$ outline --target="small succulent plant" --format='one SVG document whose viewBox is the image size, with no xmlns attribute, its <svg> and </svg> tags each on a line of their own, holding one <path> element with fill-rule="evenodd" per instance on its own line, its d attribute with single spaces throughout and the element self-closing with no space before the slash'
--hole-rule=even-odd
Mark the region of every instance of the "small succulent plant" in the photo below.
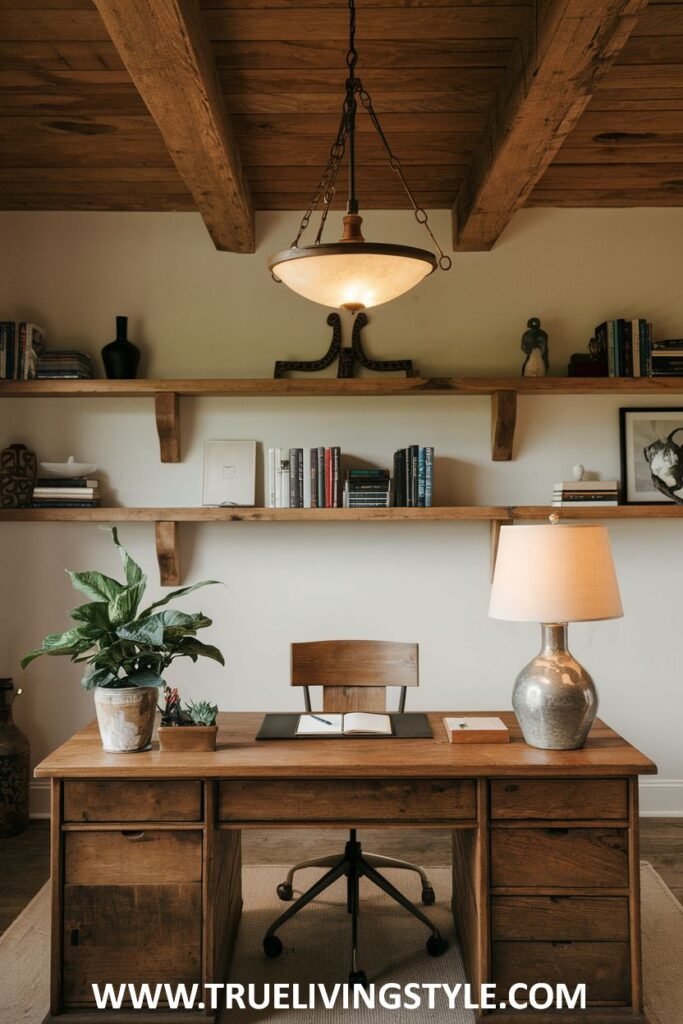
<svg viewBox="0 0 683 1024">
<path fill-rule="evenodd" d="M 166 688 L 164 692 L 165 704 L 162 714 L 161 723 L 165 726 L 210 726 L 215 725 L 219 706 L 210 704 L 208 701 L 190 702 L 183 706 L 177 688 Z"/>
</svg>

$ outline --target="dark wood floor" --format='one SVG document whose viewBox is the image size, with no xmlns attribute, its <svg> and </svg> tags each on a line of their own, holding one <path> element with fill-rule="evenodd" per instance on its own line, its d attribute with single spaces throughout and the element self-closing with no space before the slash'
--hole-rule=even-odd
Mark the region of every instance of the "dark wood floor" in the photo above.
<svg viewBox="0 0 683 1024">
<path fill-rule="evenodd" d="M 0 933 L 4 931 L 49 877 L 49 827 L 47 822 L 32 822 L 23 836 L 0 840 Z M 243 832 L 243 852 L 245 864 L 289 864 L 343 848 L 344 833 L 336 830 L 299 830 L 268 831 L 248 830 Z M 450 834 L 446 830 L 361 830 L 359 837 L 366 850 L 417 862 L 425 866 L 443 866 L 450 863 Z M 683 904 L 683 819 L 644 819 L 641 823 L 641 854 L 643 859 L 650 861 L 677 897 Z"/>
</svg>

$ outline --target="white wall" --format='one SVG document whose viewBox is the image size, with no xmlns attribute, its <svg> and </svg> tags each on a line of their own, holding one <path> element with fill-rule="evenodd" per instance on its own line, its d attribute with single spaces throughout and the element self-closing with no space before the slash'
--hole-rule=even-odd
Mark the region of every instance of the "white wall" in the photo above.
<svg viewBox="0 0 683 1024">
<path fill-rule="evenodd" d="M 537 651 L 538 627 L 487 620 L 488 532 L 487 524 L 257 524 L 181 526 L 183 568 L 187 580 L 216 576 L 226 584 L 187 599 L 187 608 L 203 608 L 216 621 L 206 638 L 224 648 L 228 666 L 175 667 L 172 678 L 189 696 L 215 699 L 223 710 L 296 708 L 299 696 L 288 689 L 288 644 L 293 640 L 341 637 L 412 639 L 421 644 L 422 685 L 413 706 L 453 708 L 508 708 L 514 674 Z M 48 461 L 73 455 L 100 464 L 110 499 L 126 505 L 193 505 L 201 502 L 202 441 L 211 438 L 255 438 L 264 445 L 340 444 L 344 451 L 388 465 L 395 448 L 417 442 L 437 446 L 436 504 L 545 503 L 555 480 L 565 478 L 578 460 L 607 479 L 619 475 L 618 407 L 648 401 L 589 396 L 521 398 L 515 462 L 494 465 L 489 458 L 488 399 L 280 400 L 182 400 L 183 463 L 161 466 L 150 400 L 37 400 L 0 403 L 0 442 L 24 441 Z M 265 265 L 269 254 L 290 244 L 299 218 L 288 213 L 258 217 L 259 250 L 253 257 L 216 253 L 197 215 L 4 213 L 0 215 L 0 318 L 34 319 L 46 326 L 52 347 L 77 345 L 94 355 L 114 336 L 114 316 L 128 313 L 131 337 L 144 349 L 143 374 L 149 376 L 269 376 L 276 357 L 318 357 L 329 344 L 326 312 L 271 282 Z M 365 345 L 373 356 L 414 358 L 423 374 L 519 373 L 519 339 L 529 316 L 538 315 L 549 332 L 552 370 L 564 374 L 570 352 L 584 349 L 595 324 L 608 317 L 646 315 L 660 336 L 679 336 L 683 327 L 683 293 L 680 287 L 683 210 L 531 211 L 520 212 L 492 254 L 455 255 L 453 271 L 433 275 L 418 290 L 371 314 Z M 572 626 L 572 648 L 598 680 L 603 717 L 658 762 L 662 778 L 643 788 L 645 810 L 683 813 L 682 673 L 676 638 L 681 620 L 681 525 L 655 521 L 615 524 L 611 531 L 626 613 L 623 621 Z M 118 570 L 106 533 L 82 524 L 16 524 L 0 529 L 0 674 L 20 678 L 25 688 L 16 713 L 38 760 L 92 717 L 92 698 L 78 687 L 78 669 L 61 659 L 39 659 L 22 678 L 17 660 L 49 631 L 67 627 L 69 609 L 77 603 L 63 568 Z M 419 228 L 408 213 L 376 213 L 366 217 L 366 236 L 424 244 Z M 152 596 L 159 594 L 151 524 L 123 525 L 122 538 L 150 572 Z M 431 215 L 442 241 L 449 243 L 449 218 L 443 212 Z"/>
</svg>

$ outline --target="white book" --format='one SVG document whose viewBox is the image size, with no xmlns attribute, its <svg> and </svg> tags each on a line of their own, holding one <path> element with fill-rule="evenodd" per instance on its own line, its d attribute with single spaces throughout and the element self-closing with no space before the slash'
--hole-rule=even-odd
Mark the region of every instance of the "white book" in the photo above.
<svg viewBox="0 0 683 1024">
<path fill-rule="evenodd" d="M 393 735 L 393 730 L 390 717 L 385 714 L 355 712 L 343 714 L 334 714 L 322 711 L 320 715 L 312 714 L 301 715 L 297 726 L 296 735 L 305 736 L 339 736 L 368 735 L 389 736 Z"/>
<path fill-rule="evenodd" d="M 204 474 L 202 503 L 206 506 L 227 506 L 248 507 L 255 505 L 255 475 L 256 441 L 225 441 L 217 440 L 204 442 Z"/>
<path fill-rule="evenodd" d="M 281 448 L 277 447 L 273 449 L 274 453 L 274 466 L 275 488 L 275 499 L 274 508 L 282 508 L 282 452 Z"/>
<path fill-rule="evenodd" d="M 268 466 L 267 489 L 267 506 L 270 508 L 276 508 L 275 479 L 275 449 L 271 447 L 268 452 Z"/>
</svg>

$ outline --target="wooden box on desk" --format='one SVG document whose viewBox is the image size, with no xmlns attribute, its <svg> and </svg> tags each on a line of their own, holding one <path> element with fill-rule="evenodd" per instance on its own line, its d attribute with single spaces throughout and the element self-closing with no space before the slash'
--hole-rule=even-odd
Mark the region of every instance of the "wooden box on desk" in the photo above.
<svg viewBox="0 0 683 1024">
<path fill-rule="evenodd" d="M 451 717 L 443 719 L 444 728 L 451 743 L 473 744 L 510 743 L 510 735 L 509 730 L 502 720 L 496 717 Z"/>
</svg>

